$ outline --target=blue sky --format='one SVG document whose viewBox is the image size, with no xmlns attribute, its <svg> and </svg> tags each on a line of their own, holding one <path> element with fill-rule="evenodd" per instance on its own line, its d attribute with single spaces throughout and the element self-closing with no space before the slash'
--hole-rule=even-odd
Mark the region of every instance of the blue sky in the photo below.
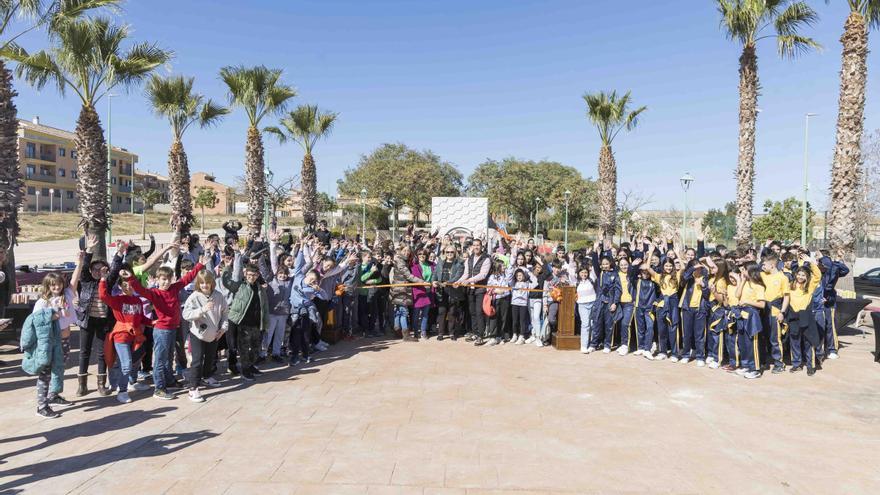
<svg viewBox="0 0 880 495">
<path fill-rule="evenodd" d="M 466 176 L 485 158 L 551 159 L 575 167 L 586 176 L 595 177 L 599 142 L 586 117 L 582 93 L 602 89 L 632 90 L 635 103 L 649 106 L 638 129 L 614 142 L 620 190 L 632 190 L 654 199 L 649 208 L 680 207 L 682 194 L 677 178 L 688 171 L 698 179 L 690 195 L 691 209 L 718 207 L 734 198 L 738 123 L 738 47 L 721 34 L 713 0 L 635 0 L 622 7 L 620 0 L 468 0 L 259 0 L 129 0 L 120 18 L 133 27 L 133 39 L 153 41 L 175 51 L 176 57 L 162 72 L 195 76 L 198 91 L 221 101 L 227 96 L 216 74 L 222 65 L 265 65 L 284 69 L 284 79 L 299 90 L 293 104 L 312 103 L 341 113 L 335 132 L 315 148 L 319 189 L 335 195 L 335 180 L 381 143 L 398 141 L 419 149 L 429 148 L 457 166 Z M 810 2 L 820 15 L 820 24 L 804 32 L 821 42 L 825 50 L 791 61 L 778 58 L 772 39 L 759 46 L 760 108 L 757 142 L 756 211 L 764 200 L 801 194 L 805 112 L 819 113 L 810 122 L 810 200 L 818 210 L 825 209 L 837 111 L 840 35 L 847 12 L 844 2 Z M 139 153 L 141 167 L 164 173 L 170 134 L 166 124 L 152 115 L 139 87 L 113 100 L 113 142 Z M 215 129 L 190 129 L 184 140 L 192 171 L 210 171 L 228 183 L 243 170 L 246 116 L 237 110 Z M 19 117 L 40 116 L 43 123 L 71 130 L 80 108 L 74 93 L 62 100 L 50 86 L 39 93 L 17 81 Z M 267 137 L 267 163 L 279 177 L 299 170 L 301 151 L 295 143 L 282 146 Z M 870 54 L 866 129 L 880 127 L 876 114 L 878 54 Z M 34 36 L 23 41 L 28 49 L 39 48 L 43 40 Z M 106 101 L 98 107 L 106 124 Z M 869 45 L 876 52 L 876 32 Z"/>
</svg>

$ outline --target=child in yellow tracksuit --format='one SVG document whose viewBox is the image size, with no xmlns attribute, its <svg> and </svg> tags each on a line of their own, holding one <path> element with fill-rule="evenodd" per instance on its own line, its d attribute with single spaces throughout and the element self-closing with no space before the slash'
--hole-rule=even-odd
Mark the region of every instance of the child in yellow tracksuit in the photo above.
<svg viewBox="0 0 880 495">
<path fill-rule="evenodd" d="M 817 350 L 821 341 L 812 307 L 812 302 L 821 281 L 821 274 L 817 260 L 802 253 L 798 256 L 802 262 L 794 274 L 794 279 L 791 283 L 789 296 L 790 302 L 788 318 L 792 364 L 791 373 L 800 372 L 806 364 L 808 376 L 812 376 L 820 365 L 817 359 Z"/>
<path fill-rule="evenodd" d="M 790 282 L 787 276 L 778 269 L 779 263 L 778 254 L 768 254 L 763 257 L 761 277 L 766 288 L 765 293 L 767 307 L 762 312 L 763 329 L 762 336 L 769 341 L 769 354 L 773 361 L 772 373 L 776 374 L 784 371 L 785 367 L 783 359 L 784 340 L 786 336 L 787 326 L 785 322 L 785 314 L 789 305 Z M 761 350 L 766 352 L 768 345 L 762 345 Z"/>
</svg>

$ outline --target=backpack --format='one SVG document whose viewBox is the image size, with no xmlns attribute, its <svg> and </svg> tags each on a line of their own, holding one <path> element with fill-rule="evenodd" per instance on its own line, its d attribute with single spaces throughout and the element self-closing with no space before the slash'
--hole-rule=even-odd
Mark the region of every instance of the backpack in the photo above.
<svg viewBox="0 0 880 495">
<path fill-rule="evenodd" d="M 487 317 L 491 317 L 495 316 L 496 310 L 494 304 L 494 295 L 489 292 L 484 294 L 482 305 L 482 309 L 484 313 Z"/>
</svg>

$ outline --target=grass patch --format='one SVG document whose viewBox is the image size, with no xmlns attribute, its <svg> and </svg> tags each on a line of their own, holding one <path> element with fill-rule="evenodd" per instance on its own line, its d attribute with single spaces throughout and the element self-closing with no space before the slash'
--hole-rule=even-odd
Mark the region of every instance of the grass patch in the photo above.
<svg viewBox="0 0 880 495">
<path fill-rule="evenodd" d="M 82 231 L 76 227 L 81 219 L 79 213 L 45 213 L 23 212 L 19 218 L 21 227 L 18 242 L 50 241 L 77 238 L 82 235 Z M 112 232 L 114 237 L 140 237 L 142 226 L 142 219 L 140 214 L 125 213 L 112 215 Z M 146 212 L 146 233 L 170 232 L 169 213 Z M 223 223 L 231 217 L 227 215 L 205 215 L 206 230 L 220 229 Z M 199 232 L 200 215 L 197 214 L 193 232 Z M 245 224 L 247 219 L 241 215 L 238 220 Z"/>
</svg>

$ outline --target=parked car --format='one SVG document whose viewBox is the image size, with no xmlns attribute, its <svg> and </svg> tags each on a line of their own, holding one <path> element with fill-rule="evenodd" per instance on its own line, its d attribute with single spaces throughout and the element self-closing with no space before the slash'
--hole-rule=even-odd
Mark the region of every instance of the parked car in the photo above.
<svg viewBox="0 0 880 495">
<path fill-rule="evenodd" d="M 875 297 L 880 297 L 880 267 L 871 269 L 860 275 L 854 278 L 854 283 L 857 294 Z"/>
</svg>

